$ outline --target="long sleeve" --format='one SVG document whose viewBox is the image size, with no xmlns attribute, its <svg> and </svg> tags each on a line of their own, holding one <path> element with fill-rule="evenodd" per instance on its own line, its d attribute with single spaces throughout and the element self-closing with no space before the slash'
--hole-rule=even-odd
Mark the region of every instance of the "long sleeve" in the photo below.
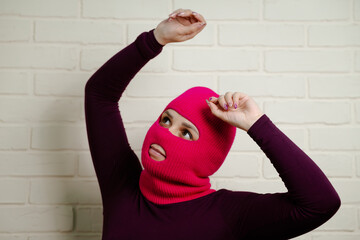
<svg viewBox="0 0 360 240">
<path fill-rule="evenodd" d="M 141 166 L 139 161 L 129 144 L 119 109 L 118 102 L 129 82 L 142 67 L 151 59 L 158 55 L 162 50 L 163 45 L 159 44 L 154 38 L 153 30 L 141 33 L 135 41 L 117 53 L 95 72 L 87 82 L 85 88 L 85 116 L 88 141 L 91 155 L 93 163 L 98 180 L 103 200 L 111 191 L 115 187 L 130 187 L 131 184 L 135 185 L 139 178 L 141 170 Z M 141 109 L 136 109 L 136 111 L 141 111 Z"/>
<path fill-rule="evenodd" d="M 287 188 L 288 192 L 284 193 L 272 193 L 264 194 L 248 192 L 229 192 L 229 197 L 226 203 L 225 219 L 235 229 L 236 235 L 246 239 L 287 239 L 301 235 L 314 229 L 321 225 L 333 216 L 337 211 L 341 203 L 339 196 L 325 175 L 313 161 L 296 145 L 282 132 L 276 127 L 268 117 L 264 114 L 248 131 L 248 135 L 255 141 L 270 160 Z M 241 202 L 236 200 L 241 198 Z"/>
</svg>

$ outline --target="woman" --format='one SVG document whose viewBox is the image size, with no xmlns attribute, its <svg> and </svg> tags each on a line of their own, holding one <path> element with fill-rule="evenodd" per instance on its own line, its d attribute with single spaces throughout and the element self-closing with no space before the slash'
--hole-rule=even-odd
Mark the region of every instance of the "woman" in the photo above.
<svg viewBox="0 0 360 240">
<path fill-rule="evenodd" d="M 158 55 L 166 44 L 191 39 L 206 26 L 205 19 L 199 14 L 187 9 L 178 9 L 151 31 L 141 33 L 136 40 L 109 59 L 88 81 L 85 88 L 85 108 L 87 132 L 92 159 L 100 187 L 103 204 L 103 239 L 240 239 L 289 239 L 315 229 L 333 216 L 340 206 L 340 198 L 324 174 L 312 160 L 276 127 L 267 116 L 263 114 L 253 99 L 245 94 L 237 92 L 220 95 L 205 87 L 195 87 L 188 90 L 169 103 L 148 131 L 143 144 L 141 158 L 143 170 L 137 157 L 129 145 L 118 107 L 118 102 L 127 85 L 137 72 L 151 59 Z M 218 170 L 227 155 L 234 140 L 236 127 L 244 130 L 261 148 L 273 164 L 289 192 L 267 194 L 221 189 L 217 191 L 211 188 L 209 176 Z"/>
</svg>

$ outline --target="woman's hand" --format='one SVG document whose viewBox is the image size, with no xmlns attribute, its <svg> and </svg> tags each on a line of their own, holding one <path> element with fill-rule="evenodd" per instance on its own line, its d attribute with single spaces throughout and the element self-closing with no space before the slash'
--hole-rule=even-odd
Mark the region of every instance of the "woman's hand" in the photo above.
<svg viewBox="0 0 360 240">
<path fill-rule="evenodd" d="M 228 92 L 224 95 L 220 95 L 219 98 L 213 97 L 209 100 L 206 100 L 211 110 L 212 114 L 224 121 L 230 124 L 247 132 L 249 129 L 263 114 L 256 102 L 249 96 L 243 93 L 237 92 Z"/>
<path fill-rule="evenodd" d="M 170 14 L 169 13 L 169 18 L 164 20 L 158 24 L 154 31 L 154 35 L 156 39 L 160 44 L 165 45 L 172 42 L 180 42 L 185 41 L 192 38 L 200 32 L 206 25 L 205 20 L 202 15 L 193 11 L 189 9 L 179 9 Z"/>
</svg>

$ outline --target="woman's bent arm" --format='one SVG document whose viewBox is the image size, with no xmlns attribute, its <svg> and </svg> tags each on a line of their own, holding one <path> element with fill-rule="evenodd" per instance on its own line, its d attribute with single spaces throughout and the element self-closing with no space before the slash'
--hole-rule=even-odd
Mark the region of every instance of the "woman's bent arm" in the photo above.
<svg viewBox="0 0 360 240">
<path fill-rule="evenodd" d="M 249 136 L 254 140 L 267 156 L 279 174 L 289 192 L 283 193 L 271 193 L 263 194 L 247 192 L 229 192 L 226 202 L 224 203 L 225 213 L 224 217 L 230 224 L 237 223 L 232 226 L 236 235 L 245 239 L 287 239 L 301 235 L 318 227 L 327 221 L 336 213 L 340 206 L 341 202 L 337 193 L 325 175 L 309 156 L 307 155 L 282 132 L 278 129 L 266 115 L 263 115 L 248 131 Z"/>
</svg>

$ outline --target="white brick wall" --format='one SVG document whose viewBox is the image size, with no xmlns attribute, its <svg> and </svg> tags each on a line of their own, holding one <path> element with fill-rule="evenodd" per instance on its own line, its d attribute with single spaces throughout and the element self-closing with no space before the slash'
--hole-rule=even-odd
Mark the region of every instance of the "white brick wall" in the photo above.
<svg viewBox="0 0 360 240">
<path fill-rule="evenodd" d="M 118 51 L 134 41 L 141 32 L 150 30 L 177 8 L 190 8 L 203 14 L 208 24 L 198 36 L 186 42 L 168 44 L 159 56 L 148 63 L 132 81 L 119 103 L 131 146 L 139 157 L 146 131 L 166 104 L 180 93 L 193 86 L 200 85 L 209 87 L 220 93 L 228 91 L 241 91 L 253 96 L 260 106 L 282 131 L 309 155 L 330 179 L 342 199 L 342 205 L 338 213 L 329 221 L 314 231 L 296 238 L 300 240 L 360 240 L 360 0 L 200 0 L 196 1 L 184 0 L 133 1 L 115 0 L 100 1 L 92 0 L 0 0 L 0 217 L 0 240 L 101 240 L 102 222 L 102 209 L 100 192 L 88 147 L 83 107 L 84 87 L 87 80 L 100 66 Z M 210 179 L 215 189 L 224 188 L 265 193 L 287 191 L 271 163 L 245 132 L 238 130 L 234 144 L 224 164 Z"/>
</svg>

